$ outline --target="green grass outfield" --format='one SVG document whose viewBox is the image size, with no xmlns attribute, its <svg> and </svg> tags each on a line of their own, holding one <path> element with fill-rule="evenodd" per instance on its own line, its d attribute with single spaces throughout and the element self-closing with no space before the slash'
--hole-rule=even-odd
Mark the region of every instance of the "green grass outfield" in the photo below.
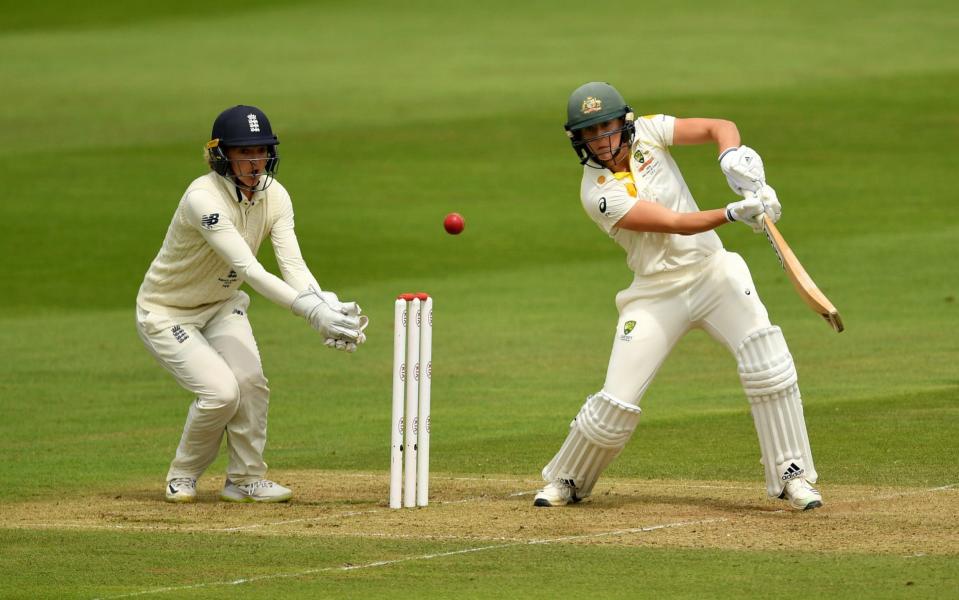
<svg viewBox="0 0 959 600">
<path fill-rule="evenodd" d="M 848 330 L 837 336 L 795 296 L 766 240 L 735 224 L 718 230 L 727 248 L 745 256 L 773 322 L 782 326 L 796 361 L 826 506 L 824 516 L 790 515 L 799 531 L 844 526 L 846 515 L 828 512 L 842 489 L 864 489 L 862 513 L 882 509 L 885 489 L 906 490 L 956 504 L 959 363 L 959 224 L 955 199 L 959 9 L 942 2 L 818 2 L 762 8 L 746 2 L 603 6 L 583 3 L 273 2 L 259 8 L 199 7 L 189 3 L 15 3 L 0 1 L 0 138 L 5 148 L 4 225 L 0 243 L 0 513 L 32 514 L 28 526 L 0 516 L 0 597 L 102 597 L 141 593 L 171 598 L 180 584 L 202 598 L 249 592 L 265 597 L 472 597 L 557 595 L 629 597 L 756 597 L 793 580 L 816 597 L 958 597 L 959 531 L 953 519 L 915 552 L 809 547 L 775 550 L 638 544 L 506 543 L 399 537 L 407 517 L 428 528 L 440 505 L 353 536 L 110 529 L 113 493 L 155 503 L 190 400 L 143 349 L 132 326 L 135 294 L 185 186 L 204 171 L 200 153 L 216 113 L 234 103 L 262 106 L 282 141 L 280 179 L 293 196 L 301 247 L 320 284 L 360 303 L 372 319 L 367 346 L 350 356 L 328 351 L 304 323 L 255 294 L 250 313 L 273 392 L 267 460 L 278 473 L 318 470 L 383 475 L 388 467 L 392 298 L 399 291 L 427 290 L 435 296 L 432 469 L 452 477 L 514 477 L 521 493 L 556 449 L 584 398 L 601 387 L 616 318 L 613 295 L 630 282 L 622 251 L 588 220 L 577 201 L 580 172 L 562 130 L 567 93 L 586 80 L 608 80 L 620 89 L 638 112 L 731 118 L 763 159 L 785 209 L 780 228 L 812 276 L 841 311 Z M 597 489 L 619 480 L 714 481 L 763 493 L 757 443 L 732 357 L 702 332 L 681 341 L 648 392 L 638 433 Z M 713 209 L 733 200 L 715 161 L 715 147 L 674 149 L 699 206 Z M 100 524 L 66 525 L 51 500 L 80 498 L 104 513 Z M 642 493 L 614 492 L 575 510 L 604 522 L 614 500 L 642 500 Z M 466 216 L 465 233 L 455 238 L 442 232 L 442 217 L 453 210 Z M 149 525 L 177 522 L 180 507 L 159 505 Z M 687 521 L 697 521 L 696 491 L 683 495 Z M 374 510 L 386 503 L 385 486 L 380 496 L 355 500 Z M 914 526 L 934 518 L 919 502 Z M 210 469 L 210 479 L 222 477 L 223 457 Z M 326 509 L 323 489 L 307 499 Z M 276 269 L 267 243 L 259 258 Z"/>
</svg>

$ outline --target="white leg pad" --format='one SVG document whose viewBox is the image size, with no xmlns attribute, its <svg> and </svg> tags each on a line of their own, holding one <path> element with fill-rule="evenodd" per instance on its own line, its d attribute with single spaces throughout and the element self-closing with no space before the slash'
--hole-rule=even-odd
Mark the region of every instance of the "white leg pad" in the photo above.
<svg viewBox="0 0 959 600">
<path fill-rule="evenodd" d="M 772 497 L 780 496 L 787 481 L 801 476 L 814 483 L 818 477 L 814 466 L 805 423 L 796 370 L 780 328 L 773 326 L 753 332 L 742 342 L 736 353 L 740 378 L 750 405 L 759 440 L 768 493 Z"/>
<path fill-rule="evenodd" d="M 587 399 L 575 419 L 571 422 L 568 436 L 558 452 L 542 472 L 544 479 L 549 482 L 559 479 L 572 481 L 578 498 L 588 497 L 601 472 L 616 458 L 632 435 L 638 423 L 641 412 L 639 407 L 620 401 L 601 391 Z"/>
</svg>

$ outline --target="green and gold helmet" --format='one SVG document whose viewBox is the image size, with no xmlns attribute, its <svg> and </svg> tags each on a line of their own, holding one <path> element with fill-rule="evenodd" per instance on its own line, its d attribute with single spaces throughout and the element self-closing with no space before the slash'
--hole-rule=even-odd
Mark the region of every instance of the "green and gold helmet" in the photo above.
<svg viewBox="0 0 959 600">
<path fill-rule="evenodd" d="M 632 109 L 626 102 L 622 95 L 610 84 L 603 82 L 589 82 L 573 91 L 569 98 L 567 108 L 567 120 L 564 127 L 581 164 L 585 164 L 593 157 L 581 134 L 581 130 L 587 127 L 623 117 L 624 123 L 622 128 L 605 134 L 606 138 L 617 132 L 624 132 L 621 144 L 631 144 L 635 134 L 634 117 Z"/>
</svg>

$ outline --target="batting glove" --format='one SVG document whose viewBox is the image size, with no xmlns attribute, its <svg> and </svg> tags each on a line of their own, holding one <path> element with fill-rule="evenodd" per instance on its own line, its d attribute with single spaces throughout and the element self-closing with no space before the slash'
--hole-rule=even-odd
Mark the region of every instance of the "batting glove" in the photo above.
<svg viewBox="0 0 959 600">
<path fill-rule="evenodd" d="M 763 202 L 753 194 L 749 194 L 745 200 L 735 202 L 727 205 L 726 210 L 726 219 L 730 222 L 736 221 L 741 222 L 751 227 L 756 234 L 763 231 L 761 216 L 765 214 L 764 209 Z"/>
<path fill-rule="evenodd" d="M 746 191 L 757 192 L 765 184 L 765 176 L 763 162 L 761 158 L 755 150 L 744 145 L 736 148 L 729 148 L 720 155 L 719 160 L 721 169 L 724 174 L 731 189 L 740 196 L 745 196 Z"/>
<path fill-rule="evenodd" d="M 764 206 L 764 212 L 767 218 L 771 219 L 773 223 L 777 223 L 781 216 L 782 208 L 775 191 L 770 185 L 763 185 L 756 195 Z M 746 197 L 749 197 L 748 192 Z"/>
</svg>

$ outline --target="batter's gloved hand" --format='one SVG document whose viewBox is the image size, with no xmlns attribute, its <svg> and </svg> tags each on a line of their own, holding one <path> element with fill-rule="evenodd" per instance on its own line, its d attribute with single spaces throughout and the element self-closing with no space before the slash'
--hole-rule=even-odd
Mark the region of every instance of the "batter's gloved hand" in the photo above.
<svg viewBox="0 0 959 600">
<path fill-rule="evenodd" d="M 726 215 L 727 221 L 733 222 L 734 221 L 742 222 L 750 226 L 756 234 L 764 230 L 763 228 L 761 216 L 765 214 L 762 201 L 754 194 L 749 194 L 745 200 L 734 202 L 727 205 L 726 210 Z"/>
<path fill-rule="evenodd" d="M 764 185 L 755 195 L 763 204 L 764 208 L 765 218 L 771 219 L 772 223 L 777 223 L 781 216 L 782 208 L 775 191 L 770 185 Z M 748 192 L 746 198 L 750 196 Z"/>
<path fill-rule="evenodd" d="M 355 343 L 363 334 L 361 328 L 361 318 L 357 315 L 348 315 L 327 303 L 316 288 L 311 286 L 298 294 L 291 307 L 293 313 L 306 319 L 314 329 L 326 338 L 346 342 Z"/>
<path fill-rule="evenodd" d="M 763 162 L 761 158 L 755 150 L 744 145 L 736 148 L 730 148 L 724 151 L 719 157 L 720 167 L 726 178 L 730 188 L 738 195 L 744 196 L 747 191 L 756 192 L 765 184 L 765 176 Z"/>
</svg>

